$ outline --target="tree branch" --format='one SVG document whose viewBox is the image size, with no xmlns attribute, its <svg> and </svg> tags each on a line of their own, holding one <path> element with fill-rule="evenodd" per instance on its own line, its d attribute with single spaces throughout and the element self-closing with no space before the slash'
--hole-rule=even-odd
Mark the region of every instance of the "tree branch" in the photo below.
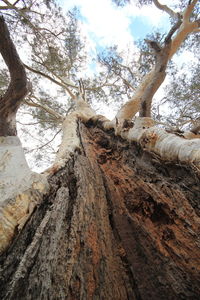
<svg viewBox="0 0 200 300">
<path fill-rule="evenodd" d="M 0 10 L 6 10 L 11 9 L 7 6 L 0 6 Z"/>
<path fill-rule="evenodd" d="M 41 62 L 34 60 L 35 62 L 39 64 L 43 67 L 46 68 L 49 73 L 53 73 L 51 74 L 61 82 L 59 83 L 62 83 L 68 93 L 72 99 L 75 99 L 75 95 L 73 94 L 69 88 L 70 87 L 75 89 L 79 89 L 71 82 L 68 79 L 66 83 L 66 79 L 65 81 L 59 76 L 51 69 L 43 62 Z"/>
<path fill-rule="evenodd" d="M 30 71 L 48 79 L 54 83 L 60 86 L 66 90 L 72 99 L 75 99 L 75 96 L 66 85 L 67 84 L 65 84 L 62 82 L 60 82 L 56 80 L 50 76 L 42 72 L 32 68 L 32 67 L 29 66 L 25 64 L 23 64 L 25 67 L 26 68 Z"/>
<path fill-rule="evenodd" d="M 171 18 L 172 17 L 174 19 L 178 18 L 178 13 L 175 12 L 166 5 L 162 5 L 158 0 L 153 0 L 154 5 L 159 9 L 169 14 Z"/>
<path fill-rule="evenodd" d="M 198 1 L 194 0 L 188 5 L 182 21 L 179 14 L 176 14 L 176 19 L 178 16 L 178 21 L 172 28 L 167 36 L 165 40 L 165 46 L 160 51 L 160 46 L 156 43 L 150 46 L 153 48 L 156 55 L 156 63 L 152 70 L 146 75 L 141 83 L 137 89 L 132 99 L 124 104 L 117 114 L 116 118 L 121 127 L 122 126 L 124 119 L 131 119 L 138 111 L 142 103 L 142 107 L 140 113 L 141 116 L 150 116 L 151 104 L 152 98 L 164 80 L 165 76 L 165 70 L 168 62 L 177 51 L 180 46 L 185 39 L 190 33 L 195 32 L 199 29 L 200 25 L 200 21 L 198 20 L 191 22 L 188 21 L 188 15 L 190 16 L 197 2 Z M 167 9 L 160 4 L 159 1 L 153 0 L 154 4 L 161 9 L 166 11 Z M 171 41 L 172 36 L 179 26 L 179 29 L 174 37 Z"/>
<path fill-rule="evenodd" d="M 183 14 L 183 22 L 188 22 L 190 18 L 194 8 L 198 1 L 199 0 L 192 0 L 194 1 L 190 1 L 188 5 Z"/>
<path fill-rule="evenodd" d="M 37 151 L 40 150 L 50 144 L 56 137 L 61 131 L 63 129 L 59 129 L 53 136 L 49 141 L 44 144 L 43 144 L 40 146 L 36 148 L 34 148 L 27 152 L 29 152 L 29 153 L 34 151 L 37 150 Z"/>
<path fill-rule="evenodd" d="M 191 22 L 189 20 L 193 10 L 197 2 L 197 0 L 193 0 L 187 7 L 184 13 L 183 14 L 183 18 L 181 26 L 176 35 L 172 41 L 171 51 L 170 52 L 169 59 L 171 59 L 174 54 L 175 54 L 182 43 L 190 33 L 194 33 L 197 32 L 200 26 L 200 21 L 198 20 Z"/>
<path fill-rule="evenodd" d="M 197 123 L 199 124 L 194 125 L 190 131 L 195 134 L 198 134 L 200 130 L 200 122 Z"/>
<path fill-rule="evenodd" d="M 12 41 L 6 24 L 3 17 L 0 15 L 0 52 L 8 68 L 10 75 L 10 83 L 6 92 L 1 99 L 0 104 L 0 135 L 6 136 L 9 135 L 16 135 L 16 113 L 23 99 L 28 91 L 26 74 L 25 69 L 20 59 L 16 49 Z"/>
<path fill-rule="evenodd" d="M 151 106 L 153 97 L 156 92 L 164 80 L 166 76 L 166 72 L 165 72 L 169 58 L 170 51 L 171 47 L 171 40 L 172 36 L 174 33 L 180 26 L 182 22 L 181 21 L 180 17 L 179 15 L 178 20 L 170 30 L 165 39 L 164 45 L 165 46 L 161 47 L 155 42 L 152 46 L 152 42 L 151 45 L 155 51 L 156 53 L 156 61 L 155 66 L 153 70 L 153 75 L 150 79 L 148 85 L 144 91 L 142 95 L 140 100 L 141 102 L 140 117 L 151 117 Z"/>
<path fill-rule="evenodd" d="M 54 110 L 47 106 L 48 105 L 36 103 L 32 100 L 29 101 L 27 100 L 24 101 L 28 106 L 35 107 L 45 110 L 48 113 L 53 116 L 58 120 L 63 121 L 64 119 L 65 118 Z M 34 96 L 32 97 L 35 98 L 37 101 L 38 99 L 38 98 Z"/>
</svg>

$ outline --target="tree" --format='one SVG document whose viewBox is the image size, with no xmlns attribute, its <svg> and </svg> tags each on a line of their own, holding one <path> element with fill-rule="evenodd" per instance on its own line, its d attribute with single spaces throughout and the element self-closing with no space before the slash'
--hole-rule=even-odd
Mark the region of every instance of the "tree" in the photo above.
<svg viewBox="0 0 200 300">
<path fill-rule="evenodd" d="M 62 124 L 63 137 L 54 165 L 43 174 L 35 174 L 28 168 L 19 139 L 16 134 L 15 118 L 16 112 L 29 89 L 25 69 L 18 55 L 3 17 L 0 17 L 0 51 L 10 73 L 10 83 L 0 102 L 1 158 L 1 221 L 0 225 L 1 237 L 0 243 L 1 247 L 0 294 L 2 299 L 151 299 L 199 299 L 200 293 L 199 261 L 200 257 L 198 234 L 199 230 L 199 214 L 200 176 L 199 172 L 200 150 L 199 134 L 188 132 L 178 136 L 155 126 L 155 122 L 151 119 L 151 105 L 153 96 L 164 80 L 168 62 L 189 34 L 199 31 L 199 20 L 190 19 L 197 1 L 190 1 L 182 15 L 174 12 L 157 1 L 153 1 L 156 6 L 170 14 L 176 21 L 165 38 L 163 44 L 150 40 L 146 41 L 155 55 L 154 64 L 138 86 L 133 97 L 121 107 L 114 120 L 110 121 L 102 116 L 96 115 L 87 100 L 83 81 L 79 81 L 78 94 L 73 93 L 75 110 L 67 116 L 55 113 Z M 140 116 L 131 121 L 139 110 Z"/>
<path fill-rule="evenodd" d="M 200 86 L 199 81 L 199 64 L 191 64 L 188 68 L 188 75 L 184 74 L 178 74 L 178 72 L 174 72 L 172 79 L 167 89 L 167 94 L 163 101 L 170 103 L 172 109 L 169 116 L 167 117 L 172 126 L 177 126 L 178 130 L 183 130 L 187 128 L 191 130 L 191 132 L 198 133 L 199 129 L 199 104 L 197 100 L 199 96 Z M 177 104 L 175 99 L 178 99 L 179 106 L 177 108 Z M 177 116 L 176 120 L 174 117 L 175 113 Z"/>
</svg>

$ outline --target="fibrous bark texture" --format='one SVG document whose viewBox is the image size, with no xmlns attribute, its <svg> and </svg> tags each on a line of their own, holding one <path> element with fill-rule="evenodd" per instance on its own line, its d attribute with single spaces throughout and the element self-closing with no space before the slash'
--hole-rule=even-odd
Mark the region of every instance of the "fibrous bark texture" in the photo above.
<svg viewBox="0 0 200 300">
<path fill-rule="evenodd" d="M 1 256 L 0 291 L 0 298 L 5 300 L 14 299 L 53 299 L 119 299 L 123 300 L 130 299 L 200 299 L 200 245 L 199 236 L 200 206 L 199 202 L 200 188 L 200 177 L 191 166 L 181 165 L 162 161 L 156 156 L 144 150 L 135 142 L 130 143 L 114 135 L 112 130 L 105 132 L 100 125 L 89 122 L 85 124 L 79 123 L 78 132 L 81 142 L 81 146 L 62 169 L 58 171 L 49 178 L 51 188 L 49 193 L 35 210 L 30 219 L 20 233 L 16 233 L 16 237 L 10 248 Z"/>
</svg>

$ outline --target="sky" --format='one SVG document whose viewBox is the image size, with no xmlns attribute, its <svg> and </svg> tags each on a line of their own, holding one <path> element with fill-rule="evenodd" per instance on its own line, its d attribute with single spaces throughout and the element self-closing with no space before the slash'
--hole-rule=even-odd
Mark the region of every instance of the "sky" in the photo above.
<svg viewBox="0 0 200 300">
<path fill-rule="evenodd" d="M 83 33 L 87 38 L 91 51 L 97 51 L 102 48 L 117 45 L 119 51 L 122 50 L 127 49 L 127 46 L 132 45 L 136 41 L 140 39 L 144 39 L 147 34 L 151 34 L 155 30 L 159 30 L 159 32 L 164 33 L 168 32 L 170 28 L 169 16 L 164 12 L 156 8 L 154 4 L 140 8 L 134 4 L 137 0 L 130 0 L 130 4 L 128 4 L 123 7 L 118 7 L 110 0 L 57 0 L 62 9 L 66 12 L 76 6 L 80 12 L 80 26 Z M 175 57 L 178 63 L 187 62 L 194 58 L 184 52 L 179 58 Z M 160 0 L 159 2 L 172 8 L 177 1 L 178 0 Z"/>
<path fill-rule="evenodd" d="M 154 30 L 158 29 L 162 32 L 168 32 L 170 25 L 169 18 L 167 14 L 158 9 L 154 5 L 146 6 L 140 8 L 134 4 L 134 0 L 129 4 L 122 7 L 118 7 L 110 0 L 57 0 L 62 9 L 66 12 L 76 6 L 80 13 L 80 27 L 82 32 L 87 38 L 89 51 L 95 56 L 95 53 L 101 50 L 105 47 L 116 45 L 118 46 L 118 51 L 123 51 L 130 48 L 137 51 L 136 44 L 134 47 L 134 42 L 140 39 L 144 39 L 147 34 L 151 34 Z M 103 114 L 110 119 L 114 118 L 115 110 L 111 107 L 106 106 L 105 110 L 102 103 L 101 106 L 96 106 L 94 107 L 98 112 Z M 168 0 L 161 3 L 169 5 L 175 1 Z M 159 91 L 158 97 L 162 97 L 162 91 Z"/>
<path fill-rule="evenodd" d="M 59 4 L 66 12 L 76 6 L 80 12 L 80 20 L 82 32 L 87 38 L 88 42 L 88 46 L 94 53 L 103 48 L 109 46 L 117 45 L 119 51 L 125 50 L 134 45 L 134 42 L 140 39 L 144 39 L 147 34 L 151 34 L 153 31 L 158 30 L 162 33 L 168 32 L 170 28 L 169 16 L 164 12 L 156 8 L 154 4 L 140 8 L 134 4 L 136 0 L 131 0 L 129 4 L 122 7 L 118 7 L 110 0 L 58 0 Z M 188 51 L 184 51 L 180 56 L 175 55 L 174 59 L 181 69 L 183 64 L 190 63 L 196 59 L 193 54 Z M 163 88 L 168 82 L 168 78 L 166 78 L 165 82 L 157 92 L 155 96 L 158 101 L 164 96 Z M 98 113 L 104 113 L 107 117 L 112 119 L 113 115 L 113 109 L 106 107 L 106 113 L 104 112 L 102 106 L 102 110 Z M 160 0 L 160 3 L 167 5 L 170 7 L 178 1 L 174 0 Z M 164 113 L 167 108 L 163 107 Z M 136 45 L 135 48 L 137 50 Z"/>
<path fill-rule="evenodd" d="M 170 28 L 170 24 L 168 15 L 158 9 L 154 5 L 148 6 L 144 6 L 140 9 L 134 4 L 137 0 L 131 0 L 131 4 L 123 7 L 118 7 L 110 0 L 57 0 L 64 11 L 66 12 L 75 6 L 79 9 L 80 15 L 80 27 L 83 34 L 87 39 L 87 46 L 90 53 L 95 56 L 96 52 L 110 46 L 117 45 L 119 51 L 126 51 L 130 46 L 137 51 L 137 47 L 133 43 L 139 39 L 144 39 L 148 33 L 150 34 L 154 31 L 159 30 L 159 32 L 164 33 L 168 32 Z M 96 103 L 96 107 L 97 113 L 102 114 L 111 119 L 115 116 L 115 114 L 118 109 L 115 103 L 115 107 Z M 191 53 L 186 52 L 181 54 L 179 57 L 175 58 L 180 65 L 184 62 L 192 61 Z M 163 88 L 160 88 L 156 94 L 156 101 L 159 101 L 164 96 Z M 161 3 L 169 6 L 177 1 L 175 0 L 160 0 Z M 162 110 L 160 107 L 160 113 L 166 113 L 167 107 L 165 106 Z M 167 78 L 164 83 L 167 84 Z M 37 171 L 41 169 L 36 167 Z M 135 52 L 132 50 L 131 55 Z"/>
<path fill-rule="evenodd" d="M 91 44 L 95 47 L 100 47 L 110 46 L 117 44 L 120 49 L 124 49 L 129 44 L 138 39 L 142 39 L 155 28 L 160 28 L 163 32 L 169 29 L 169 23 L 168 16 L 163 12 L 154 7 L 153 5 L 149 6 L 145 6 L 140 10 L 133 2 L 129 5 L 122 7 L 118 7 L 110 0 L 57 0 L 63 9 L 67 11 L 75 6 L 77 6 L 80 12 L 83 32 L 90 38 Z M 173 2 L 168 0 L 167 3 Z"/>
</svg>

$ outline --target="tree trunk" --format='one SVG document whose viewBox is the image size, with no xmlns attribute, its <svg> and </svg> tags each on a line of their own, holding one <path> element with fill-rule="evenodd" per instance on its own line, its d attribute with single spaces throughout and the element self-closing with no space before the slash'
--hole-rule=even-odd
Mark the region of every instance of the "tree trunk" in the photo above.
<svg viewBox="0 0 200 300">
<path fill-rule="evenodd" d="M 65 166 L 50 177 L 49 182 L 51 186 L 49 194 L 45 196 L 41 204 L 36 207 L 31 217 L 20 233 L 16 233 L 15 240 L 9 248 L 1 257 L 0 292 L 0 299 L 4 300 L 29 299 L 74 299 L 119 299 L 123 300 L 130 299 L 200 299 L 200 242 L 199 238 L 200 210 L 199 198 L 200 192 L 200 177 L 193 167 L 162 161 L 156 156 L 144 150 L 135 142 L 130 143 L 114 135 L 112 130 L 106 132 L 102 129 L 100 124 L 95 124 L 90 121 L 85 124 L 79 123 L 78 131 L 81 142 L 81 148 L 77 150 Z"/>
<path fill-rule="evenodd" d="M 0 52 L 8 68 L 10 75 L 10 83 L 4 95 L 0 97 L 0 136 L 15 136 L 17 132 L 16 131 L 16 114 L 19 107 L 23 99 L 28 92 L 28 87 L 26 74 L 25 69 L 20 59 L 14 44 L 12 40 L 3 16 L 0 15 Z"/>
</svg>

